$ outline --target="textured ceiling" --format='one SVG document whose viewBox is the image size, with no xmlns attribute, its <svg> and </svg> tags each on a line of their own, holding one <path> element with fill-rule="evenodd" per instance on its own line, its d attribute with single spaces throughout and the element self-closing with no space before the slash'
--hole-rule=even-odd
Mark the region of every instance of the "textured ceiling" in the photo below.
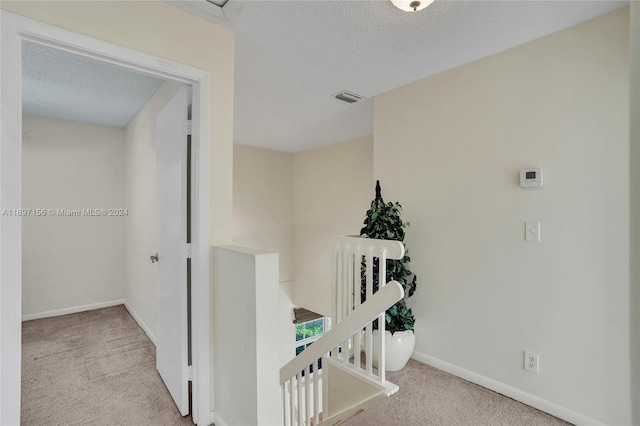
<svg viewBox="0 0 640 426">
<path fill-rule="evenodd" d="M 237 143 L 292 152 L 304 150 L 373 134 L 373 96 L 577 24 L 627 5 L 628 1 L 597 0 L 547 1 L 528 1 L 440 0 L 418 13 L 408 13 L 398 10 L 387 0 L 229 0 L 222 9 L 204 0 L 165 0 L 172 5 L 235 29 L 235 82 L 234 139 Z M 163 82 L 158 80 L 65 53 L 26 43 L 24 54 L 24 109 L 27 113 L 122 127 L 134 116 Z M 369 98 L 356 104 L 347 104 L 330 97 L 341 90 L 351 91 Z"/>
<path fill-rule="evenodd" d="M 74 121 L 84 122 L 122 128 L 134 117 L 163 83 L 162 80 L 125 70 L 121 68 L 59 50 L 30 43 L 24 43 L 22 52 L 23 60 L 23 112 L 27 114 Z"/>
<path fill-rule="evenodd" d="M 344 89 L 369 97 L 504 50 L 593 18 L 623 6 L 629 2 L 598 1 L 438 1 L 418 13 L 409 13 L 398 10 L 388 0 L 358 1 L 252 1 L 230 0 L 224 8 L 235 7 L 230 23 L 236 32 L 235 99 L 235 142 L 288 151 L 298 151 L 372 134 L 372 100 L 350 105 L 331 98 L 332 94 Z"/>
</svg>

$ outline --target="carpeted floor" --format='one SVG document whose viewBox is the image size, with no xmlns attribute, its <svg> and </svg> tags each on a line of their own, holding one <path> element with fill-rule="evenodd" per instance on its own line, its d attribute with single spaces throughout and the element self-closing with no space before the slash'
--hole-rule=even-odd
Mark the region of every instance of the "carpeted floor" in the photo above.
<svg viewBox="0 0 640 426">
<path fill-rule="evenodd" d="M 407 366 L 399 372 L 386 372 L 387 380 L 398 385 L 400 389 L 396 394 L 377 403 L 360 414 L 344 423 L 344 426 L 370 426 L 374 425 L 387 426 L 419 426 L 440 425 L 475 426 L 480 425 L 495 426 L 565 426 L 569 424 L 559 419 L 487 389 L 461 379 L 442 371 L 410 359 Z"/>
<path fill-rule="evenodd" d="M 57 317 L 23 322 L 22 369 L 22 403 L 21 422 L 22 426 L 59 425 L 102 425 L 161 426 L 192 425 L 190 417 L 182 418 L 155 368 L 155 347 L 123 306 L 123 305 Z"/>
<path fill-rule="evenodd" d="M 181 417 L 155 368 L 155 347 L 122 305 L 52 318 L 23 322 L 22 409 L 22 426 L 54 425 L 165 426 L 192 425 L 190 417 Z M 427 426 L 431 425 L 544 426 L 566 426 L 568 423 L 513 400 L 429 366 L 411 360 L 401 372 L 387 372 L 387 379 L 400 386 L 399 393 L 385 399 L 346 422 L 343 426 Z"/>
</svg>

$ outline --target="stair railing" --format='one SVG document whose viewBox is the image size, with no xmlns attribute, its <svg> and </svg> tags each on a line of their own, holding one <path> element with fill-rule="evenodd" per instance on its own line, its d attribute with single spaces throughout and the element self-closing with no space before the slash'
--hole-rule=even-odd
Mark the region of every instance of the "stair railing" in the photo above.
<svg viewBox="0 0 640 426">
<path fill-rule="evenodd" d="M 283 367 L 280 371 L 280 380 L 282 397 L 283 425 L 308 425 L 312 423 L 317 426 L 320 421 L 320 405 L 327 407 L 326 392 L 319 389 L 321 375 L 316 373 L 320 371 L 322 361 L 327 362 L 330 353 L 340 351 L 341 347 L 349 337 L 379 316 L 383 312 L 402 298 L 405 294 L 402 287 L 397 281 L 392 281 L 355 309 L 346 317 Z M 328 387 L 328 381 L 324 380 L 322 384 L 325 391 Z"/>
<path fill-rule="evenodd" d="M 397 281 L 386 282 L 386 259 L 401 259 L 404 255 L 404 246 L 401 242 L 353 237 L 339 237 L 333 246 L 332 295 L 333 327 L 280 370 L 280 378 L 282 409 L 282 424 L 286 426 L 317 426 L 331 415 L 328 411 L 328 398 L 329 380 L 327 371 L 321 372 L 323 362 L 326 366 L 329 360 L 351 369 L 366 380 L 385 383 L 384 366 L 384 337 L 385 311 L 404 297 L 404 290 Z M 378 259 L 378 282 L 381 287 L 373 294 L 374 258 Z M 373 339 L 373 323 L 377 319 L 380 328 L 379 339 Z M 361 300 L 362 277 L 364 277 L 365 301 Z M 377 365 L 374 366 L 374 352 L 377 356 Z M 364 368 L 361 364 L 361 356 L 365 358 Z"/>
<path fill-rule="evenodd" d="M 365 300 L 369 300 L 374 293 L 374 264 L 378 264 L 377 279 L 381 290 L 386 284 L 386 259 L 398 260 L 403 258 L 405 253 L 404 245 L 398 241 L 382 240 L 347 236 L 336 239 L 333 248 L 333 291 L 332 298 L 333 304 L 332 317 L 335 322 L 339 323 L 350 315 L 362 303 L 361 292 L 366 295 Z M 385 308 L 377 317 L 378 330 L 374 339 L 373 320 L 347 338 L 341 345 L 342 350 L 332 352 L 332 359 L 380 383 L 385 383 Z"/>
</svg>

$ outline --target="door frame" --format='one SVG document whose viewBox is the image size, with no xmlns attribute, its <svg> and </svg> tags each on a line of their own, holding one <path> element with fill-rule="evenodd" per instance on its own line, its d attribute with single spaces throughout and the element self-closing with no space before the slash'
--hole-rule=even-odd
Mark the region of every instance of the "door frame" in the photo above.
<svg viewBox="0 0 640 426">
<path fill-rule="evenodd" d="M 192 227 L 192 376 L 193 405 L 192 416 L 195 423 L 209 425 L 211 418 L 212 374 L 211 305 L 209 247 L 210 223 L 209 183 L 210 107 L 210 72 L 66 30 L 9 12 L 0 9 L 0 90 L 2 97 L 0 112 L 0 210 L 22 208 L 22 78 L 21 49 L 23 41 L 40 44 L 111 64 L 130 70 L 192 86 L 192 211 L 191 215 Z M 22 225 L 20 217 L 0 216 L 0 424 L 20 424 L 21 369 L 22 276 Z"/>
</svg>

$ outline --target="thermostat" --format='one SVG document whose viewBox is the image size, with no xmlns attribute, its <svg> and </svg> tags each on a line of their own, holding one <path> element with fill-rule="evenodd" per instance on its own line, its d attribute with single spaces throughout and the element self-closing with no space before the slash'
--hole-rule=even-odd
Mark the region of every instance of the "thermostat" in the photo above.
<svg viewBox="0 0 640 426">
<path fill-rule="evenodd" d="M 543 184 L 543 173 L 542 169 L 536 168 L 530 169 L 522 169 L 520 172 L 520 185 L 522 188 L 526 188 L 541 187 Z"/>
</svg>

